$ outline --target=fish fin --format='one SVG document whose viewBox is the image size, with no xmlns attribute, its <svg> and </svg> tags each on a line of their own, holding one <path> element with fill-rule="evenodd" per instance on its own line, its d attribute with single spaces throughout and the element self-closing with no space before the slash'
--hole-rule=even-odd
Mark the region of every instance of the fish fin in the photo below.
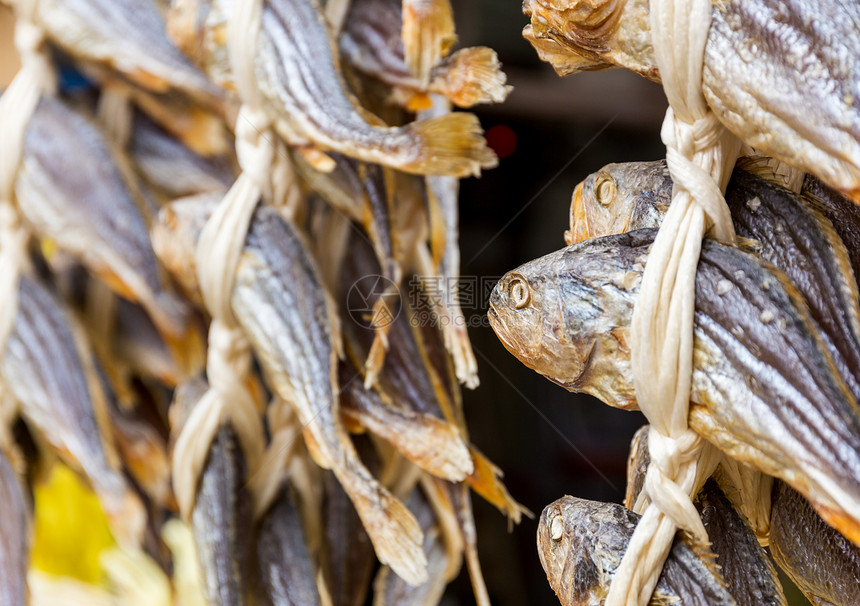
<svg viewBox="0 0 860 606">
<path fill-rule="evenodd" d="M 320 172 L 325 173 L 330 173 L 335 169 L 336 163 L 331 157 L 315 146 L 297 146 L 296 149 L 299 154 L 311 167 Z"/>
<path fill-rule="evenodd" d="M 417 2 L 404 0 L 402 16 L 402 40 L 404 48 L 404 58 L 409 70 L 419 81 L 424 89 L 429 81 L 432 68 L 446 55 L 456 40 L 452 7 L 449 0 L 434 0 Z"/>
<path fill-rule="evenodd" d="M 426 110 L 431 108 L 433 104 L 432 98 L 428 94 L 421 92 L 412 93 L 411 91 L 404 91 L 401 94 L 395 93 L 396 98 L 406 97 L 405 101 L 402 103 L 408 111 L 415 113 Z"/>
<path fill-rule="evenodd" d="M 499 162 L 495 154 L 487 145 L 477 116 L 471 113 L 455 112 L 439 117 L 408 124 L 405 128 L 415 134 L 420 152 L 418 159 L 399 167 L 404 171 L 413 173 L 460 177 L 479 176 L 481 168 L 494 168 Z"/>
<path fill-rule="evenodd" d="M 473 446 L 469 445 L 475 470 L 466 480 L 472 489 L 483 498 L 507 515 L 510 524 L 519 524 L 523 514 L 532 520 L 535 516 L 530 510 L 513 499 L 502 482 L 503 472 Z"/>
<path fill-rule="evenodd" d="M 374 547 L 378 559 L 383 565 L 387 565 L 406 582 L 414 586 L 422 584 L 428 579 L 427 562 L 423 549 L 423 534 L 416 520 L 407 507 L 368 474 L 367 469 L 360 468 L 360 462 L 355 458 L 349 457 L 346 462 L 346 467 L 335 466 L 333 470 L 350 498 Z"/>
<path fill-rule="evenodd" d="M 467 108 L 478 104 L 499 103 L 504 101 L 514 88 L 506 84 L 507 76 L 501 69 L 501 64 L 495 51 L 487 47 L 472 47 L 459 50 L 449 57 L 434 71 L 433 80 L 430 85 L 431 91 L 436 89 L 458 107 Z"/>
</svg>

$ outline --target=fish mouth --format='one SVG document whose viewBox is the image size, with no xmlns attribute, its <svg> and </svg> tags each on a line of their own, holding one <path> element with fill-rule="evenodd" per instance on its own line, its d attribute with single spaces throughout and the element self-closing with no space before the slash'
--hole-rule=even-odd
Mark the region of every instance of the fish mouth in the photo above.
<svg viewBox="0 0 860 606">
<path fill-rule="evenodd" d="M 488 313 L 488 317 L 491 328 L 508 351 L 515 354 L 516 349 L 510 339 L 508 327 L 497 311 L 492 301 L 489 305 Z"/>
<path fill-rule="evenodd" d="M 567 245 L 572 245 L 589 239 L 591 238 L 585 206 L 583 199 L 583 182 L 580 182 L 576 187 L 573 193 L 571 201 L 570 222 L 570 229 L 563 234 Z"/>
</svg>

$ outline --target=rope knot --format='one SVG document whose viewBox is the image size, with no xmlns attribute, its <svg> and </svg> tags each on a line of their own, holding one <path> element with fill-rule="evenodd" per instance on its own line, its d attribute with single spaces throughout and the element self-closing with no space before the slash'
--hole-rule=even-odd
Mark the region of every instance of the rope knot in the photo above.
<svg viewBox="0 0 860 606">
<path fill-rule="evenodd" d="M 34 23 L 26 19 L 19 18 L 16 23 L 14 37 L 14 42 L 16 49 L 21 56 L 22 63 L 28 59 L 41 54 L 41 47 L 45 39 L 45 35 L 43 29 Z"/>
<path fill-rule="evenodd" d="M 263 192 L 269 192 L 271 188 L 271 169 L 275 154 L 275 146 L 272 139 L 273 135 L 270 129 L 271 121 L 263 110 L 244 103 L 240 108 L 236 123 L 235 131 L 236 139 L 235 143 L 238 162 L 243 172 L 248 175 L 256 186 Z"/>
</svg>

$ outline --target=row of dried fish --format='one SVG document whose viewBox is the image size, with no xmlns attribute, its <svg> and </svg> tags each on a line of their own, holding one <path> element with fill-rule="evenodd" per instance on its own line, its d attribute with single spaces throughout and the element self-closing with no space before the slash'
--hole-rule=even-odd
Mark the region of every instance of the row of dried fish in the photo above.
<svg viewBox="0 0 860 606">
<path fill-rule="evenodd" d="M 473 47 L 450 53 L 455 36 L 448 1 L 357 0 L 320 6 L 315 0 L 264 1 L 255 57 L 257 83 L 293 171 L 285 200 L 264 200 L 254 214 L 238 263 L 231 308 L 253 351 L 247 389 L 267 444 L 251 444 L 236 417 L 221 418 L 203 459 L 187 521 L 193 533 L 200 569 L 199 591 L 210 604 L 363 604 L 372 588 L 376 604 L 436 604 L 465 561 L 479 605 L 490 603 L 479 565 L 469 487 L 517 522 L 525 510 L 507 494 L 499 470 L 468 441 L 459 383 L 477 386 L 476 367 L 463 322 L 421 322 L 415 302 L 400 294 L 406 277 L 441 278 L 450 285 L 458 278 L 457 213 L 458 179 L 496 164 L 475 117 L 449 108 L 503 100 L 509 91 L 493 50 Z M 126 5 L 101 0 L 38 2 L 31 17 L 45 32 L 54 62 L 83 73 L 86 85 L 41 98 L 27 128 L 15 186 L 16 205 L 33 237 L 28 266 L 18 285 L 18 312 L 0 366 L 10 405 L 1 407 L 14 439 L 2 443 L 0 501 L 8 512 L 0 542 L 0 603 L 24 604 L 32 519 L 29 489 L 41 485 L 55 457 L 78 472 L 95 492 L 123 549 L 145 552 L 179 588 L 196 583 L 184 566 L 173 567 L 161 528 L 178 514 L 177 476 L 191 473 L 176 456 L 185 429 L 205 408 L 206 319 L 197 282 L 195 251 L 204 225 L 238 173 L 232 138 L 238 104 L 224 35 L 234 2 L 179 0 L 168 9 L 157 1 Z M 454 291 L 441 296 L 427 290 L 416 293 L 437 319 L 462 317 Z M 370 318 L 350 316 L 350 297 L 358 297 Z M 383 276 L 391 287 L 378 293 L 366 276 Z M 343 9 L 342 32 L 330 21 Z"/>
<path fill-rule="evenodd" d="M 743 481 L 726 481 L 723 487 L 752 528 L 745 531 L 770 542 L 777 562 L 812 600 L 849 605 L 855 597 L 841 589 L 860 575 L 857 543 L 860 539 L 860 413 L 856 377 L 860 310 L 852 259 L 858 249 L 856 233 L 860 210 L 850 201 L 808 175 L 801 194 L 785 189 L 761 160 L 741 160 L 725 194 L 742 246 L 736 249 L 711 240 L 704 242 L 696 282 L 694 364 L 689 425 L 733 461 L 777 479 L 771 504 L 745 502 Z M 507 349 L 528 366 L 569 390 L 590 393 L 613 407 L 636 409 L 626 336 L 649 246 L 671 200 L 672 181 L 663 162 L 610 165 L 585 179 L 575 190 L 571 206 L 571 225 L 564 237 L 571 246 L 520 267 L 502 278 L 491 299 L 490 322 Z M 629 538 L 636 520 L 619 506 L 590 504 L 567 497 L 544 511 L 538 547 L 552 585 L 564 604 L 602 604 L 611 574 L 624 551 L 622 539 L 594 541 L 594 524 Z M 705 574 L 694 573 L 695 588 L 671 578 L 684 559 L 673 553 L 656 594 L 676 595 L 684 603 L 784 603 L 780 592 L 768 598 L 736 587 L 729 577 L 714 585 Z M 633 508 L 647 465 L 630 463 L 627 507 Z M 584 586 L 571 581 L 576 559 L 598 563 Z M 737 549 L 717 554 L 717 561 L 727 575 L 725 559 L 743 553 Z M 750 564 L 747 570 L 772 578 L 768 565 Z M 727 587 L 732 596 L 706 595 L 719 586 Z M 583 536 L 570 546 L 567 527 Z M 631 452 L 648 453 L 640 442 Z M 700 556 L 707 568 L 714 556 Z M 815 534 L 798 532 L 799 528 L 815 528 Z M 725 537 L 710 535 L 714 546 Z M 755 507 L 768 510 L 757 516 Z"/>
</svg>

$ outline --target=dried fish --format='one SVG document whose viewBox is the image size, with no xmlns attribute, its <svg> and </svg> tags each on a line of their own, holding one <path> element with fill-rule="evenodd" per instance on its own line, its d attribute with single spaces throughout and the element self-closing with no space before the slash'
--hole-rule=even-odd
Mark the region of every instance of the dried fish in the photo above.
<svg viewBox="0 0 860 606">
<path fill-rule="evenodd" d="M 316 575 L 313 561 L 309 552 L 300 514 L 289 487 L 285 485 L 270 508 L 263 516 L 257 535 L 257 560 L 261 573 L 263 588 L 270 603 L 274 606 L 316 606 L 322 604 L 316 582 Z M 368 542 L 368 550 L 372 557 L 372 549 Z"/>
<path fill-rule="evenodd" d="M 540 517 L 537 538 L 539 556 L 550 584 L 563 606 L 598 606 L 604 603 L 607 591 L 640 516 L 616 504 L 593 502 L 566 496 L 546 507 Z M 651 604 L 677 603 L 702 606 L 735 605 L 735 601 L 728 591 L 718 569 L 713 565 L 713 556 L 701 547 L 689 545 L 680 539 L 676 539 L 656 586 Z"/>
<path fill-rule="evenodd" d="M 336 366 L 340 341 L 337 318 L 301 236 L 272 209 L 259 208 L 252 223 L 238 267 L 232 305 L 236 316 L 252 343 L 270 384 L 277 393 L 294 407 L 303 426 L 308 449 L 317 463 L 333 471 L 350 497 L 373 543 L 378 558 L 410 583 L 421 583 L 426 575 L 426 563 L 421 548 L 421 532 L 408 510 L 374 479 L 359 459 L 343 427 L 340 416 Z"/>
<path fill-rule="evenodd" d="M 391 574 L 388 568 L 381 569 L 374 582 L 374 606 L 434 606 L 439 603 L 448 581 L 448 573 L 449 562 L 443 535 L 433 508 L 420 488 L 416 487 L 406 500 L 406 504 L 415 516 L 424 534 L 424 542 L 423 549 L 428 562 L 428 581 L 414 588 L 396 576 Z"/>
<path fill-rule="evenodd" d="M 701 472 L 694 485 L 695 498 L 694 503 L 709 537 L 710 546 L 727 588 L 739 606 L 754 606 L 764 604 L 784 606 L 786 602 L 775 568 L 740 510 L 736 511 L 734 504 L 727 496 L 720 484 L 720 479 L 726 479 L 726 474 L 718 473 L 712 478 L 701 477 Z M 625 506 L 637 512 L 642 512 L 648 496 L 641 492 L 645 481 L 645 476 L 650 460 L 647 443 L 649 426 L 645 424 L 634 436 L 628 461 Z M 746 495 L 755 498 L 759 495 Z"/>
<path fill-rule="evenodd" d="M 29 560 L 31 537 L 30 505 L 23 493 L 19 478 L 13 469 L 10 459 L 4 451 L 0 448 L 0 508 L 4 512 L 0 519 L 0 603 L 12 605 L 22 605 L 27 603 L 28 592 L 27 587 L 27 572 Z"/>
<path fill-rule="evenodd" d="M 247 474 L 240 444 L 234 430 L 228 425 L 223 425 L 214 437 L 207 460 L 201 473 L 195 506 L 191 515 L 191 523 L 203 573 L 203 585 L 204 593 L 210 602 L 219 606 L 248 603 L 250 594 L 252 540 L 251 525 L 251 505 L 250 496 L 246 489 Z"/>
<path fill-rule="evenodd" d="M 815 206 L 823 206 L 823 202 L 811 203 L 809 197 L 797 195 L 769 179 L 759 177 L 743 169 L 756 170 L 755 163 L 743 159 L 733 174 L 725 195 L 736 231 L 762 258 L 782 271 L 803 296 L 839 371 L 855 398 L 860 402 L 860 297 L 848 252 L 830 222 Z M 662 162 L 608 165 L 582 182 L 574 192 L 571 208 L 571 228 L 565 237 L 569 245 L 587 238 L 620 233 L 646 227 L 659 227 L 671 199 L 672 181 Z M 834 209 L 829 215 L 844 216 Z M 854 205 L 840 196 L 844 204 Z"/>
<path fill-rule="evenodd" d="M 143 87 L 156 92 L 165 92 L 172 89 L 180 91 L 200 102 L 218 107 L 224 94 L 200 72 L 168 39 L 162 9 L 158 1 L 150 0 L 125 4 L 108 0 L 41 0 L 35 6 L 35 19 L 47 32 L 52 42 L 74 57 L 84 62 L 102 65 L 119 72 L 126 78 Z M 9 0 L 13 7 L 20 0 Z"/>
<path fill-rule="evenodd" d="M 855 199 L 860 198 L 860 106 L 856 96 L 860 78 L 860 41 L 854 34 L 860 26 L 860 4 L 838 0 L 818 2 L 761 0 L 754 2 L 731 0 L 715 2 L 705 50 L 702 87 L 706 100 L 722 123 L 752 148 L 815 175 Z M 535 48 L 563 74 L 621 65 L 654 80 L 659 79 L 651 39 L 648 2 L 644 0 L 583 2 L 576 0 L 527 0 L 523 9 L 532 19 L 524 35 L 531 41 L 540 40 Z"/>
<path fill-rule="evenodd" d="M 256 54 L 257 77 L 270 114 L 276 120 L 275 127 L 286 142 L 299 147 L 312 145 L 324 151 L 331 150 L 368 162 L 387 165 L 407 172 L 459 176 L 478 175 L 481 169 L 496 166 L 496 156 L 486 145 L 476 115 L 457 113 L 443 118 L 393 127 L 384 126 L 356 105 L 347 93 L 340 72 L 336 46 L 316 0 L 276 0 L 265 3 Z M 229 84 L 230 77 L 223 32 L 233 0 L 198 0 L 199 4 L 191 3 L 203 16 L 188 24 L 177 24 L 173 31 L 182 46 L 200 60 L 213 78 Z M 325 169 L 332 168 L 331 159 L 316 155 L 316 166 Z"/>
<path fill-rule="evenodd" d="M 184 144 L 171 136 L 143 114 L 136 114 L 134 121 L 132 134 L 129 146 L 129 152 L 138 169 L 147 182 L 167 198 L 177 198 L 212 191 L 226 191 L 236 178 L 235 170 L 225 156 L 205 157 L 196 153 Z"/>
<path fill-rule="evenodd" d="M 821 516 L 847 536 L 860 541 L 860 409 L 840 376 L 801 298 L 781 273 L 743 251 L 705 240 L 696 278 L 696 301 L 690 426 L 729 456 L 788 483 L 810 499 Z M 636 406 L 627 340 L 632 309 L 655 230 L 640 230 L 574 245 L 531 262 L 504 276 L 491 295 L 490 323 L 507 349 L 525 364 L 569 390 L 587 392 L 613 406 L 630 409 Z"/>
<path fill-rule="evenodd" d="M 99 496 L 116 536 L 124 541 L 139 542 L 145 522 L 141 504 L 122 474 L 109 425 L 107 401 L 85 343 L 81 343 L 82 330 L 73 326 L 72 321 L 56 299 L 46 288 L 25 275 L 19 282 L 19 299 L 17 316 L 0 364 L 0 370 L 11 393 L 21 404 L 21 413 L 66 463 L 84 474 Z"/>
<path fill-rule="evenodd" d="M 73 254 L 120 295 L 140 302 L 166 337 L 180 340 L 187 329 L 187 309 L 179 299 L 167 289 L 151 246 L 143 213 L 146 203 L 140 188 L 105 138 L 91 121 L 59 100 L 46 98 L 40 101 L 26 133 L 23 160 L 19 169 L 15 189 L 22 214 L 38 234 Z"/>
<path fill-rule="evenodd" d="M 401 0 L 356 0 L 351 3 L 343 31 L 338 40 L 341 54 L 345 62 L 362 74 L 376 79 L 391 87 L 394 100 L 410 109 L 422 109 L 430 102 L 426 93 L 443 95 L 456 105 L 465 108 L 484 103 L 500 103 L 506 98 L 512 87 L 505 85 L 506 79 L 495 51 L 486 47 L 476 47 L 461 49 L 443 59 L 430 70 L 428 81 L 424 84 L 410 72 L 406 62 L 402 37 L 403 17 Z"/>
<path fill-rule="evenodd" d="M 782 482 L 776 482 L 774 486 L 770 544 L 770 548 L 775 560 L 813 604 L 841 606 L 858 603 L 857 581 L 860 576 L 860 549 L 825 523 L 801 495 Z"/>
<path fill-rule="evenodd" d="M 830 221 L 846 248 L 850 259 L 855 279 L 860 275 L 860 226 L 860 207 L 856 204 L 828 186 L 812 175 L 806 175 L 802 187 L 802 195 L 807 200 Z"/>
<path fill-rule="evenodd" d="M 373 555 L 373 547 L 358 515 L 348 496 L 331 473 L 325 473 L 324 478 L 323 523 L 324 529 L 322 561 L 324 575 L 331 593 L 331 603 L 335 606 L 361 606 L 365 604 L 373 573 L 377 563 Z"/>
</svg>

